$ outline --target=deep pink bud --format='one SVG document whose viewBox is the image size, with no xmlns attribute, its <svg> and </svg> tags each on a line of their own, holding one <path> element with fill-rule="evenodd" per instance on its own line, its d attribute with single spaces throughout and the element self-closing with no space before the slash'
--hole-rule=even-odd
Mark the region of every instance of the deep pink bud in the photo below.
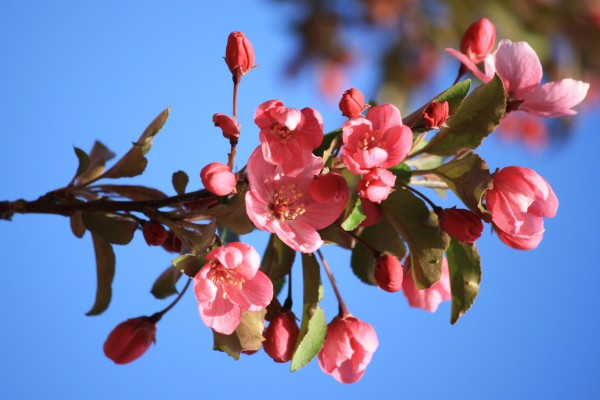
<svg viewBox="0 0 600 400">
<path fill-rule="evenodd" d="M 365 99 L 362 93 L 358 89 L 352 88 L 344 92 L 344 93 L 339 104 L 339 107 L 342 112 L 342 115 L 351 118 L 355 118 L 361 115 L 362 112 L 365 108 Z"/>
<path fill-rule="evenodd" d="M 103 346 L 105 355 L 117 364 L 126 364 L 135 360 L 144 354 L 155 340 L 157 318 L 144 316 L 136 318 L 130 319 L 118 325 L 109 335 Z"/>
<path fill-rule="evenodd" d="M 483 18 L 470 25 L 461 40 L 461 52 L 469 58 L 476 64 L 484 60 L 484 59 L 493 49 L 496 37 L 496 30 L 494 24 L 486 18 Z"/>
<path fill-rule="evenodd" d="M 480 218 L 475 214 L 469 210 L 463 209 L 449 208 L 441 211 L 438 215 L 441 228 L 452 237 L 459 241 L 472 244 L 481 236 L 483 229 L 483 224 Z"/>
<path fill-rule="evenodd" d="M 290 311 L 282 310 L 271 321 L 264 333 L 265 340 L 263 346 L 265 351 L 275 362 L 282 363 L 290 361 L 292 357 L 294 348 L 299 334 L 299 329 L 297 325 L 294 313 Z"/>
<path fill-rule="evenodd" d="M 368 174 L 364 175 L 358 185 L 359 196 L 362 198 L 366 198 L 372 202 L 378 203 L 386 199 L 392 190 L 396 180 L 396 176 L 385 168 L 372 168 Z"/>
<path fill-rule="evenodd" d="M 167 230 L 160 224 L 153 221 L 148 221 L 143 224 L 142 230 L 144 238 L 147 244 L 153 246 L 159 246 L 163 244 L 166 240 L 168 236 Z"/>
<path fill-rule="evenodd" d="M 214 125 L 222 130 L 222 133 L 225 138 L 236 142 L 240 135 L 239 127 L 232 118 L 224 114 L 217 113 L 213 115 L 213 121 Z"/>
<path fill-rule="evenodd" d="M 209 164 L 202 169 L 200 175 L 202 182 L 207 190 L 218 196 L 225 196 L 235 191 L 235 187 L 237 182 L 236 176 L 231 171 L 227 165 L 217 162 Z"/>
<path fill-rule="evenodd" d="M 349 195 L 347 183 L 343 176 L 340 173 L 330 172 L 326 174 L 318 175 L 311 183 L 309 187 L 309 193 L 318 203 L 330 203 L 347 202 Z"/>
<path fill-rule="evenodd" d="M 239 80 L 241 76 L 246 74 L 251 69 L 254 67 L 255 56 L 253 47 L 251 43 L 242 32 L 232 32 L 228 37 L 225 60 L 235 79 Z"/>
<path fill-rule="evenodd" d="M 164 249 L 170 252 L 176 253 L 180 253 L 182 248 L 182 243 L 180 239 L 170 230 L 167 233 L 167 237 L 162 246 Z"/>
<path fill-rule="evenodd" d="M 377 283 L 378 287 L 388 292 L 396 292 L 402 289 L 404 270 L 399 260 L 395 256 L 384 254 L 377 258 L 374 270 L 374 276 Z"/>
<path fill-rule="evenodd" d="M 422 117 L 425 128 L 430 128 L 436 129 L 442 126 L 448 117 L 449 113 L 449 105 L 447 101 L 441 103 L 435 102 L 431 102 L 424 112 Z"/>
<path fill-rule="evenodd" d="M 360 227 L 366 227 L 371 226 L 376 224 L 380 221 L 381 217 L 381 211 L 378 204 L 372 202 L 365 198 L 361 198 L 361 203 L 362 209 L 366 217 L 366 219 L 361 222 Z"/>
</svg>

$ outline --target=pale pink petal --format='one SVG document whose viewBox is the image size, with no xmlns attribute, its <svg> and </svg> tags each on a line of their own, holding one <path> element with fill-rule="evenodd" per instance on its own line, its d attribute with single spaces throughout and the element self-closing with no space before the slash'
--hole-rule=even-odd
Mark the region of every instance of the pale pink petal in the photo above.
<svg viewBox="0 0 600 400">
<path fill-rule="evenodd" d="M 236 267 L 241 276 L 245 279 L 248 280 L 253 278 L 257 272 L 260 266 L 260 256 L 256 250 L 251 246 L 245 243 L 239 242 L 232 242 L 227 245 L 228 248 L 235 248 L 239 250 L 242 255 L 242 259 L 237 265 Z"/>
<path fill-rule="evenodd" d="M 368 110 L 367 119 L 371 121 L 373 131 L 379 131 L 384 132 L 388 130 L 402 125 L 402 121 L 400 112 L 393 104 L 383 104 L 372 107 Z"/>
<path fill-rule="evenodd" d="M 301 124 L 303 117 L 301 111 L 297 109 L 289 108 L 285 107 L 283 105 L 271 108 L 268 112 L 273 121 L 283 126 L 287 127 L 290 131 L 294 131 Z"/>
<path fill-rule="evenodd" d="M 272 219 L 272 211 L 269 207 L 269 204 L 263 201 L 255 192 L 251 190 L 246 193 L 245 198 L 246 208 L 246 212 L 248 216 L 255 226 L 260 229 L 272 232 L 270 227 Z"/>
<path fill-rule="evenodd" d="M 232 246 L 219 246 L 209 252 L 205 257 L 206 260 L 218 260 L 218 262 L 226 268 L 231 269 L 235 269 L 242 262 L 243 258 L 243 253 L 238 249 Z"/>
<path fill-rule="evenodd" d="M 442 301 L 447 301 L 451 299 L 449 272 L 447 261 L 444 257 L 442 264 L 442 272 L 440 280 L 429 288 L 423 289 L 418 289 L 415 283 L 412 271 L 405 275 L 403 282 L 403 290 L 404 294 L 407 299 L 410 306 L 422 309 L 434 313 Z"/>
<path fill-rule="evenodd" d="M 247 167 L 248 173 L 247 175 L 250 187 L 260 199 L 271 199 L 276 188 L 275 181 L 279 179 L 280 174 L 283 172 L 281 168 L 266 161 L 263 155 L 262 147 L 258 146 L 253 152 L 249 158 Z"/>
<path fill-rule="evenodd" d="M 346 181 L 342 175 L 331 171 L 330 173 L 319 175 L 310 183 L 309 192 L 313 199 L 319 203 L 324 203 L 328 204 L 335 203 L 339 203 L 343 201 L 347 201 L 349 195 Z"/>
<path fill-rule="evenodd" d="M 367 150 L 360 150 L 354 153 L 352 158 L 361 166 L 361 169 L 370 169 L 379 166 L 386 161 L 388 157 L 388 153 L 386 150 L 379 147 L 375 147 Z"/>
<path fill-rule="evenodd" d="M 362 148 L 364 139 L 372 134 L 373 130 L 371 121 L 365 118 L 360 117 L 358 118 L 352 119 L 345 122 L 342 127 L 342 136 L 344 144 L 355 150 L 359 148 Z"/>
<path fill-rule="evenodd" d="M 584 82 L 571 79 L 564 79 L 560 81 L 546 83 L 528 92 L 523 98 L 523 103 L 519 105 L 519 110 L 527 111 L 532 114 L 543 117 L 557 117 L 577 114 L 572 108 L 582 102 L 586 96 L 589 88 L 589 84 Z"/>
<path fill-rule="evenodd" d="M 201 318 L 206 325 L 220 333 L 228 335 L 234 332 L 239 324 L 241 317 L 241 308 L 236 304 L 232 303 L 229 299 L 224 296 L 224 293 L 221 288 L 217 293 L 214 301 L 205 303 L 201 302 L 198 303 L 198 307 Z"/>
<path fill-rule="evenodd" d="M 446 48 L 445 51 L 449 54 L 456 58 L 470 71 L 480 80 L 487 83 L 491 80 L 491 77 L 485 74 L 479 70 L 477 66 L 465 55 L 459 51 L 451 48 Z M 493 78 L 493 73 L 492 76 Z"/>
<path fill-rule="evenodd" d="M 304 120 L 301 129 L 302 134 L 300 136 L 301 141 L 307 141 L 311 150 L 315 149 L 321 145 L 323 138 L 323 129 L 324 123 L 321 114 L 316 110 L 307 106 L 301 110 Z"/>
<path fill-rule="evenodd" d="M 396 165 L 405 159 L 413 144 L 413 137 L 412 130 L 407 126 L 403 126 L 399 127 L 397 126 L 388 130 L 384 135 L 380 145 L 387 150 L 387 159 L 377 166 L 385 168 L 390 168 Z"/>
<path fill-rule="evenodd" d="M 363 167 L 355 160 L 355 156 L 356 152 L 352 150 L 349 146 L 344 146 L 341 150 L 342 155 L 342 159 L 348 170 L 355 174 L 360 175 L 368 173 L 369 169 Z"/>
<path fill-rule="evenodd" d="M 210 302 L 214 300 L 217 292 L 217 288 L 215 284 L 211 281 L 205 278 L 212 267 L 212 263 L 207 264 L 199 271 L 194 279 L 194 292 L 196 297 L 199 302 Z"/>
<path fill-rule="evenodd" d="M 264 158 L 267 162 L 281 167 L 284 173 L 288 173 L 297 169 L 304 167 L 311 157 L 312 156 L 311 149 L 304 148 L 298 140 L 294 139 L 288 142 L 283 142 L 279 140 L 273 140 L 271 139 L 262 141 L 262 130 L 261 133 L 261 145 Z"/>
<path fill-rule="evenodd" d="M 348 384 L 357 382 L 364 374 L 365 370 L 357 371 L 356 372 L 356 368 L 351 360 L 345 360 L 339 367 L 333 370 L 331 374 L 338 382 Z"/>
<path fill-rule="evenodd" d="M 541 81 L 543 73 L 540 61 L 534 50 L 525 42 L 515 42 L 505 39 L 500 41 L 497 49 L 494 54 L 495 60 L 495 67 L 498 74 L 504 81 L 506 92 L 511 94 L 518 99 L 522 99 L 524 94 L 533 87 L 537 86 Z"/>
<path fill-rule="evenodd" d="M 257 271 L 255 277 L 244 282 L 242 286 L 241 290 L 231 285 L 226 285 L 225 291 L 229 299 L 233 302 L 237 304 L 243 309 L 249 311 L 257 311 L 262 309 L 269 305 L 273 297 L 273 285 L 269 278 L 261 271 Z"/>
<path fill-rule="evenodd" d="M 501 241 L 510 247 L 515 249 L 522 250 L 530 250 L 538 247 L 539 244 L 543 238 L 543 234 L 525 237 L 514 236 L 497 229 L 496 232 Z"/>
<path fill-rule="evenodd" d="M 269 110 L 275 107 L 279 107 L 284 106 L 283 102 L 279 100 L 270 100 L 265 102 L 258 106 L 254 116 L 254 121 L 260 129 L 271 128 L 273 124 L 272 120 L 269 115 Z"/>
<path fill-rule="evenodd" d="M 305 253 L 314 252 L 323 245 L 323 241 L 314 227 L 298 219 L 282 222 L 275 220 L 272 225 L 274 233 L 285 243 L 293 249 Z"/>
</svg>

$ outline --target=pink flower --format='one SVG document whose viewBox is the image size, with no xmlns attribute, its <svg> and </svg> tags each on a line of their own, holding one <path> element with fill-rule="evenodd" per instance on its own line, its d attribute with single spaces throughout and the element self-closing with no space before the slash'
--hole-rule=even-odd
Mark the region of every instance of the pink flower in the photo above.
<svg viewBox="0 0 600 400">
<path fill-rule="evenodd" d="M 329 178 L 327 176 L 314 179 L 320 172 L 323 167 L 322 158 L 314 156 L 301 168 L 286 174 L 281 167 L 268 163 L 264 158 L 261 149 L 257 148 L 250 157 L 248 163 L 248 177 L 250 188 L 246 195 L 246 209 L 249 216 L 257 228 L 276 234 L 282 241 L 295 250 L 307 253 L 316 250 L 324 243 L 317 231 L 328 226 L 336 220 L 344 209 L 349 197 L 348 189 L 345 183 L 334 175 Z M 330 187 L 331 191 L 325 191 L 319 184 L 321 179 L 332 180 L 335 184 Z M 330 201 L 323 201 L 328 197 Z"/>
<path fill-rule="evenodd" d="M 343 141 L 345 145 L 342 149 L 342 157 L 345 164 L 351 172 L 360 175 L 366 174 L 374 167 L 390 168 L 403 161 L 412 145 L 413 139 L 412 132 L 410 128 L 402 124 L 400 112 L 396 107 L 390 104 L 371 107 L 366 118 L 356 118 L 343 123 Z"/>
<path fill-rule="evenodd" d="M 299 334 L 299 330 L 294 313 L 288 310 L 282 310 L 275 315 L 265 330 L 264 334 L 265 340 L 263 344 L 264 351 L 276 362 L 280 363 L 284 363 L 291 360 L 296 342 Z"/>
<path fill-rule="evenodd" d="M 397 257 L 387 254 L 383 254 L 377 258 L 374 270 L 374 276 L 378 287 L 388 292 L 396 292 L 402 289 L 402 285 L 404 273 L 404 270 L 400 262 Z"/>
<path fill-rule="evenodd" d="M 511 247 L 524 250 L 532 249 L 538 246 L 542 239 L 544 230 L 543 225 L 543 217 L 554 217 L 558 208 L 558 200 L 552 189 L 545 179 L 530 169 L 514 166 L 504 168 L 493 174 L 492 188 L 486 191 L 486 208 L 492 215 L 492 220 L 501 240 Z"/>
<path fill-rule="evenodd" d="M 494 24 L 486 18 L 482 18 L 472 24 L 471 24 L 461 39 L 461 52 L 476 64 L 484 60 L 487 55 L 491 52 L 494 46 L 496 37 L 496 30 Z"/>
<path fill-rule="evenodd" d="M 523 110 L 540 117 L 555 117 L 577 114 L 572 108 L 585 99 L 590 84 L 580 81 L 568 79 L 540 84 L 543 75 L 541 63 L 534 50 L 525 42 L 513 42 L 505 39 L 500 41 L 497 50 L 485 60 L 485 74 L 483 74 L 471 60 L 461 53 L 453 49 L 446 49 L 447 52 L 457 58 L 482 81 L 489 82 L 496 72 L 504 83 L 505 89 L 509 98 L 509 110 Z"/>
<path fill-rule="evenodd" d="M 343 95 L 341 100 L 339 104 L 339 108 L 342 112 L 342 115 L 349 118 L 353 118 L 361 116 L 362 111 L 366 108 L 365 105 L 365 100 L 364 96 L 361 91 L 355 88 L 351 88 L 346 91 Z"/>
<path fill-rule="evenodd" d="M 228 335 L 234 332 L 240 322 L 242 310 L 255 311 L 263 309 L 271 302 L 273 295 L 273 287 L 269 278 L 259 270 L 260 258 L 255 249 L 247 244 L 239 242 L 233 242 L 223 246 L 217 247 L 209 252 L 204 258 L 209 262 L 204 265 L 194 278 L 194 291 L 197 299 L 200 316 L 204 323 L 215 331 Z"/>
<path fill-rule="evenodd" d="M 359 196 L 362 198 L 367 198 L 370 202 L 378 203 L 386 199 L 392 190 L 396 179 L 395 175 L 386 169 L 382 168 L 374 168 L 365 175 L 362 178 L 358 185 Z"/>
<path fill-rule="evenodd" d="M 376 333 L 371 325 L 352 316 L 338 316 L 333 319 L 328 326 L 326 338 L 323 347 L 318 355 L 319 365 L 324 372 L 332 376 L 338 381 L 342 383 L 353 383 L 361 379 L 378 346 L 378 341 Z"/>
<path fill-rule="evenodd" d="M 224 114 L 217 113 L 213 115 L 213 122 L 215 126 L 220 128 L 224 137 L 229 140 L 237 143 L 240 133 L 238 124 L 230 117 Z"/>
<path fill-rule="evenodd" d="M 403 286 L 403 290 L 410 306 L 422 309 L 431 312 L 435 312 L 442 301 L 447 301 L 451 300 L 450 279 L 448 266 L 446 258 L 443 258 L 442 265 L 442 272 L 440 280 L 429 288 L 423 289 L 418 289 L 415 284 L 411 271 L 404 276 Z"/>
<path fill-rule="evenodd" d="M 255 112 L 254 120 L 260 129 L 259 137 L 264 158 L 271 164 L 282 166 L 285 172 L 289 172 L 295 169 L 300 168 L 310 162 L 312 151 L 321 144 L 323 137 L 323 121 L 319 112 L 309 107 L 299 110 L 285 107 L 281 100 L 271 100 L 260 105 Z"/>
<path fill-rule="evenodd" d="M 156 324 L 160 318 L 155 315 L 150 317 L 141 317 L 130 319 L 118 325 L 109 335 L 103 347 L 105 355 L 117 364 L 126 364 L 135 360 L 144 354 L 155 340 L 156 330 Z"/>
<path fill-rule="evenodd" d="M 242 75 L 244 75 L 251 69 L 255 67 L 254 62 L 255 56 L 253 47 L 251 43 L 242 32 L 232 32 L 228 38 L 226 49 L 225 61 L 234 77 L 234 81 L 239 81 Z"/>
<path fill-rule="evenodd" d="M 202 169 L 200 175 L 202 182 L 207 190 L 218 196 L 225 196 L 235 191 L 236 184 L 237 180 L 235 175 L 231 171 L 227 165 L 217 162 L 209 164 Z"/>
<path fill-rule="evenodd" d="M 443 230 L 458 241 L 472 244 L 481 236 L 483 229 L 483 224 L 480 218 L 475 214 L 469 210 L 463 209 L 458 209 L 454 208 L 450 208 L 444 209 L 438 213 L 440 226 Z"/>
</svg>

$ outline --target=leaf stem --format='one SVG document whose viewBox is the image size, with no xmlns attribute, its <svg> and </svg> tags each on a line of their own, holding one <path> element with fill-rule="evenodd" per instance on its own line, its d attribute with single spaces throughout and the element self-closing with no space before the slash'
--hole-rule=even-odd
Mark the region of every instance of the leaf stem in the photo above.
<svg viewBox="0 0 600 400">
<path fill-rule="evenodd" d="M 419 191 L 405 184 L 400 183 L 399 185 L 403 187 L 417 195 L 431 206 L 434 212 L 438 213 L 443 209 L 434 203 L 426 196 Z"/>
<path fill-rule="evenodd" d="M 191 281 L 192 283 L 192 278 L 189 278 L 185 285 L 183 289 L 174 300 L 171 304 L 161 311 L 154 314 L 153 317 L 157 314 L 159 320 L 162 316 L 168 312 L 176 305 L 187 290 L 190 285 Z"/>
</svg>

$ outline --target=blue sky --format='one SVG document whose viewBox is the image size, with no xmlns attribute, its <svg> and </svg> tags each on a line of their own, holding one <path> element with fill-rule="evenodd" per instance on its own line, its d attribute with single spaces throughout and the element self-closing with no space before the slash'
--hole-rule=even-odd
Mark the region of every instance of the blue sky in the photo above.
<svg viewBox="0 0 600 400">
<path fill-rule="evenodd" d="M 544 153 L 535 155 L 491 136 L 479 152 L 492 168 L 519 165 L 535 169 L 551 183 L 561 203 L 556 219 L 546 221 L 546 234 L 539 249 L 527 253 L 509 249 L 487 231 L 478 243 L 483 262 L 483 282 L 474 307 L 454 326 L 450 326 L 450 303 L 443 304 L 434 315 L 408 307 L 402 293 L 392 294 L 360 284 L 349 269 L 349 252 L 324 249 L 351 313 L 375 326 L 381 344 L 360 383 L 345 387 L 321 372 L 316 361 L 292 375 L 288 365 L 275 364 L 262 352 L 235 361 L 224 354 L 212 351 L 212 333 L 200 321 L 191 292 L 158 324 L 157 345 L 131 365 L 117 366 L 103 356 L 102 345 L 110 330 L 124 319 L 154 313 L 166 305 L 148 294 L 153 281 L 169 263 L 172 255 L 146 245 L 139 234 L 129 246 L 116 248 L 117 266 L 111 307 L 100 317 L 84 317 L 93 302 L 96 277 L 90 235 L 78 240 L 70 233 L 68 220 L 58 216 L 16 215 L 12 222 L 0 221 L 0 262 L 3 282 L 0 298 L 3 327 L 0 334 L 0 397 L 8 399 L 58 398 L 67 399 L 214 397 L 229 398 L 285 395 L 288 399 L 337 397 L 501 399 L 598 398 L 600 391 L 598 376 L 600 304 L 594 201 L 600 194 L 596 172 L 599 117 L 588 110 L 576 122 L 574 139 Z M 215 112 L 230 113 L 231 85 L 229 73 L 222 59 L 228 33 L 243 30 L 253 42 L 259 67 L 241 81 L 239 104 L 242 138 L 238 154 L 240 166 L 259 142 L 252 118 L 256 106 L 267 100 L 279 98 L 292 108 L 315 107 L 324 115 L 326 131 L 339 127 L 342 121 L 336 105 L 319 97 L 313 80 L 285 81 L 281 74 L 293 43 L 286 27 L 285 13 L 270 2 L 172 2 L 62 2 L 55 4 L 23 1 L 0 5 L 0 89 L 0 107 L 3 111 L 0 152 L 0 200 L 31 199 L 68 183 L 78 166 L 72 146 L 89 150 L 97 138 L 118 154 L 123 154 L 146 126 L 165 106 L 172 106 L 170 119 L 153 144 L 146 173 L 128 183 L 150 185 L 172 194 L 171 173 L 182 169 L 191 176 L 190 189 L 200 188 L 199 170 L 210 161 L 225 161 L 228 145 L 210 121 Z M 373 81 L 367 60 L 349 78 L 349 84 L 370 93 Z M 329 283 L 325 283 L 325 312 L 330 320 L 337 308 Z M 243 238 L 262 252 L 268 235 L 258 232 Z M 430 90 L 438 92 L 451 83 L 441 80 L 440 86 Z"/>
</svg>

